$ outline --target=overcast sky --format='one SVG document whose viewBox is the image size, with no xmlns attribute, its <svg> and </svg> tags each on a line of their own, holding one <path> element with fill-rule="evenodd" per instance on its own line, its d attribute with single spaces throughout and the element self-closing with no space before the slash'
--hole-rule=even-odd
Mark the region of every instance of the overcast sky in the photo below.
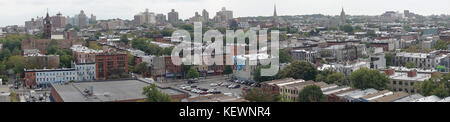
<svg viewBox="0 0 450 122">
<path fill-rule="evenodd" d="M 0 26 L 13 25 L 24 25 L 25 21 L 37 16 L 44 16 L 48 7 L 51 16 L 59 12 L 66 16 L 72 16 L 78 13 L 83 9 L 87 15 L 93 14 L 97 16 L 97 19 L 109 19 L 113 18 L 132 19 L 136 13 L 143 11 L 147 8 L 151 11 L 157 13 L 162 13 L 167 14 L 172 8 L 179 12 L 182 19 L 186 19 L 194 15 L 196 11 L 200 12 L 204 9 L 210 12 L 210 18 L 223 7 L 233 11 L 235 17 L 250 16 L 269 16 L 273 14 L 273 7 L 276 2 L 278 15 L 295 15 L 314 14 L 339 15 L 342 6 L 349 15 L 377 15 L 381 14 L 385 11 L 397 11 L 401 12 L 406 9 L 418 14 L 425 15 L 430 15 L 435 14 L 437 15 L 450 13 L 450 0 L 0 0 Z"/>
</svg>

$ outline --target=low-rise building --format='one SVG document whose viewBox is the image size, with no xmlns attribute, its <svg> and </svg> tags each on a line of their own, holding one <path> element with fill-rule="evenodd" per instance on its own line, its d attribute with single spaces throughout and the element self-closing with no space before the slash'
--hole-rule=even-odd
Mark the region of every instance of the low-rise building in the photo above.
<svg viewBox="0 0 450 122">
<path fill-rule="evenodd" d="M 412 94 L 418 93 L 418 89 L 415 88 L 414 85 L 422 82 L 431 78 L 431 74 L 422 73 L 418 73 L 417 70 L 411 70 L 408 72 L 397 72 L 391 69 L 392 70 L 386 70 L 385 72 L 389 77 L 391 79 L 389 85 L 393 90 L 395 92 L 400 91 L 398 92 L 402 92 L 402 91 L 407 93 Z"/>
<path fill-rule="evenodd" d="M 30 69 L 42 69 L 46 68 L 51 69 L 58 68 L 60 63 L 60 60 L 59 55 L 45 55 L 38 53 L 29 53 L 25 55 L 24 56 L 25 64 L 25 68 Z"/>
<path fill-rule="evenodd" d="M 146 96 L 142 94 L 143 88 L 151 84 L 141 81 L 137 80 L 121 80 L 119 81 L 109 81 L 91 82 L 69 83 L 65 84 L 61 83 L 52 83 L 51 96 L 55 102 L 134 102 L 146 100 Z M 172 100 L 179 101 L 183 99 L 188 97 L 188 93 L 178 90 L 171 88 L 160 88 L 159 86 L 159 90 L 171 96 Z"/>
<path fill-rule="evenodd" d="M 98 50 L 90 49 L 87 47 L 80 45 L 73 45 L 70 49 L 72 50 L 75 61 L 75 63 L 95 63 L 95 56 L 98 54 L 103 53 L 103 50 Z"/>
<path fill-rule="evenodd" d="M 291 56 L 293 61 L 300 60 L 306 61 L 314 64 L 316 60 L 316 59 L 320 58 L 320 53 L 316 52 L 318 51 L 314 51 L 298 50 L 292 50 L 291 52 Z"/>
<path fill-rule="evenodd" d="M 25 69 L 25 76 L 24 81 L 25 79 L 25 85 L 29 88 L 48 88 L 53 83 L 66 83 L 70 81 L 75 81 L 77 76 L 75 68 L 71 68 L 67 69 L 63 68 L 65 69 L 30 69 L 32 70 Z"/>
</svg>

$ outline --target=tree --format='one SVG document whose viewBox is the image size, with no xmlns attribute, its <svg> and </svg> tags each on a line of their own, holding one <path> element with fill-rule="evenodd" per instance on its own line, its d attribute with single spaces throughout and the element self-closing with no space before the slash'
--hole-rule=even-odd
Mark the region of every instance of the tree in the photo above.
<svg viewBox="0 0 450 122">
<path fill-rule="evenodd" d="M 162 92 L 163 91 L 160 91 L 156 84 L 150 84 L 150 86 L 147 86 L 143 88 L 143 93 L 141 93 L 147 97 L 148 98 L 144 101 L 149 102 L 172 102 L 171 96 L 167 94 Z"/>
<path fill-rule="evenodd" d="M 248 91 L 245 91 L 243 94 L 244 98 L 249 101 L 252 102 L 276 102 L 280 101 L 281 98 L 280 95 L 276 94 L 268 93 L 270 92 L 265 92 L 260 88 L 253 88 Z"/>
<path fill-rule="evenodd" d="M 328 75 L 325 81 L 326 83 L 331 84 L 335 83 L 336 84 L 346 84 L 346 78 L 344 73 L 336 72 L 338 73 L 335 73 Z"/>
<path fill-rule="evenodd" d="M 428 96 L 435 95 L 441 98 L 444 98 L 449 96 L 449 92 L 450 92 L 448 89 L 450 84 L 448 82 L 449 74 L 448 74 L 442 77 L 433 78 L 426 80 L 423 82 L 419 84 L 416 84 L 414 87 L 419 90 L 421 95 Z M 439 79 L 441 80 L 438 80 Z"/>
<path fill-rule="evenodd" d="M 71 55 L 63 55 L 61 56 L 60 57 L 60 68 L 70 68 L 71 66 L 71 62 L 75 60 L 74 59 Z"/>
<path fill-rule="evenodd" d="M 351 25 L 347 24 L 342 26 L 341 25 L 340 29 L 345 32 L 348 33 L 353 33 L 354 31 L 354 29 Z"/>
<path fill-rule="evenodd" d="M 261 76 L 261 69 L 265 69 L 270 68 L 270 65 L 265 65 L 267 66 L 262 66 L 257 68 L 254 73 L 253 77 L 253 81 L 254 80 L 257 82 L 262 82 L 267 81 L 274 80 L 278 77 L 276 76 Z"/>
<path fill-rule="evenodd" d="M 17 55 L 21 55 L 21 51 L 17 48 L 14 48 L 13 52 L 12 50 L 12 54 L 13 56 Z"/>
<path fill-rule="evenodd" d="M 389 78 L 383 73 L 381 73 L 377 70 L 373 70 L 366 68 L 362 68 L 352 73 L 350 77 L 350 80 L 354 88 L 365 89 L 372 88 L 380 90 L 388 89 Z"/>
<path fill-rule="evenodd" d="M 128 45 L 129 41 L 128 37 L 126 36 L 128 35 L 123 34 L 122 36 L 121 34 L 120 41 L 121 42 Z"/>
<path fill-rule="evenodd" d="M 169 55 L 170 56 L 174 48 L 174 46 L 170 46 L 172 47 L 168 47 L 163 49 L 162 48 L 161 55 Z"/>
<path fill-rule="evenodd" d="M 328 101 L 326 96 L 323 93 L 320 87 L 316 85 L 307 85 L 309 86 L 305 86 L 299 93 L 298 100 L 298 102 L 326 102 Z"/>
<path fill-rule="evenodd" d="M 8 83 L 8 77 L 5 75 L 0 75 L 0 79 L 2 79 L 2 82 L 5 83 L 3 84 Z M 1 85 L 1 84 L 0 83 L 0 85 Z"/>
<path fill-rule="evenodd" d="M 147 72 L 149 68 L 148 67 L 147 65 L 149 64 L 147 62 L 143 62 L 139 64 L 137 64 L 134 68 L 134 72 L 137 73 L 143 73 Z"/>
<path fill-rule="evenodd" d="M 315 80 L 316 76 L 318 73 L 317 68 L 312 64 L 308 62 L 304 61 L 295 61 L 289 65 L 280 72 L 279 78 L 287 78 L 291 77 L 295 79 L 314 80 Z"/>
<path fill-rule="evenodd" d="M 416 65 L 412 62 L 407 62 L 405 65 L 405 67 L 410 68 L 416 68 Z"/>
<path fill-rule="evenodd" d="M 288 51 L 284 50 L 280 50 L 279 55 L 280 59 L 280 63 L 288 63 L 292 61 L 291 55 L 290 55 Z"/>
<path fill-rule="evenodd" d="M 7 66 L 8 69 L 12 68 L 13 70 L 16 74 L 20 74 L 22 75 L 24 71 L 25 62 L 24 57 L 20 55 L 15 55 L 17 56 L 13 56 L 8 59 Z"/>
<path fill-rule="evenodd" d="M 223 72 L 225 74 L 232 74 L 233 72 L 232 66 L 228 65 L 226 65 Z"/>
<path fill-rule="evenodd" d="M 449 43 L 444 42 L 446 41 L 441 40 L 437 40 L 436 43 L 433 48 L 437 50 L 447 50 L 448 49 L 448 45 Z"/>
<path fill-rule="evenodd" d="M 11 58 L 11 53 L 9 49 L 3 49 L 0 53 L 0 60 L 5 60 L 9 58 L 10 56 Z"/>
<path fill-rule="evenodd" d="M 194 67 L 190 67 L 190 68 L 187 73 L 187 78 L 198 78 L 199 77 L 199 73 L 198 72 Z"/>
<path fill-rule="evenodd" d="M 385 56 L 386 62 L 386 66 L 392 66 L 393 64 L 394 55 L 391 53 L 386 53 Z"/>
</svg>

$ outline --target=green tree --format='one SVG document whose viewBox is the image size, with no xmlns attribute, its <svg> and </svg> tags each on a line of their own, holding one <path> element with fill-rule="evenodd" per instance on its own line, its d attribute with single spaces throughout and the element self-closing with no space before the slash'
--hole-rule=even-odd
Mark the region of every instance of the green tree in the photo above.
<svg viewBox="0 0 450 122">
<path fill-rule="evenodd" d="M 75 60 L 74 59 L 71 55 L 63 55 L 61 56 L 60 57 L 60 68 L 70 68 L 71 66 L 71 62 Z"/>
<path fill-rule="evenodd" d="M 17 48 L 14 48 L 13 52 L 12 53 L 13 56 L 17 55 L 21 55 L 21 51 Z"/>
<path fill-rule="evenodd" d="M 435 46 L 434 44 L 434 49 L 439 50 L 447 50 L 448 48 L 449 43 L 446 42 L 442 40 L 437 40 Z"/>
<path fill-rule="evenodd" d="M 163 91 L 160 91 L 156 84 L 150 84 L 150 86 L 147 86 L 143 88 L 143 93 L 141 93 L 147 97 L 145 101 L 148 102 L 172 102 L 171 96 L 167 94 L 162 92 Z"/>
<path fill-rule="evenodd" d="M 274 80 L 278 77 L 276 76 L 261 76 L 261 69 L 266 69 L 270 68 L 270 65 L 265 65 L 267 66 L 262 66 L 257 68 L 254 73 L 253 78 L 254 81 L 258 82 L 262 82 L 267 81 Z"/>
<path fill-rule="evenodd" d="M 415 64 L 412 62 L 407 62 L 405 65 L 405 67 L 410 68 L 416 68 L 416 64 Z"/>
<path fill-rule="evenodd" d="M 134 72 L 137 73 L 143 73 L 147 72 L 149 68 L 148 67 L 147 65 L 149 64 L 147 62 L 143 62 L 139 64 L 137 64 L 134 68 Z"/>
<path fill-rule="evenodd" d="M 280 50 L 279 55 L 280 59 L 280 63 L 288 63 L 292 61 L 291 55 L 290 55 L 288 51 L 284 50 Z"/>
<path fill-rule="evenodd" d="M 194 67 L 190 67 L 190 68 L 187 73 L 187 78 L 198 78 L 199 77 L 199 73 L 198 72 Z"/>
<path fill-rule="evenodd" d="M 226 65 L 223 72 L 225 74 L 232 74 L 233 72 L 232 66 L 228 65 Z"/>
<path fill-rule="evenodd" d="M 328 101 L 326 96 L 323 93 L 320 87 L 316 85 L 307 85 L 309 86 L 305 86 L 299 93 L 298 100 L 298 102 L 326 102 Z"/>
<path fill-rule="evenodd" d="M 336 84 L 340 84 L 344 85 L 342 84 L 347 84 L 346 81 L 345 74 L 343 73 L 338 72 L 336 73 L 335 73 L 328 75 L 325 81 L 326 83 L 331 84 L 335 83 Z"/>
<path fill-rule="evenodd" d="M 20 74 L 22 75 L 24 71 L 25 62 L 24 57 L 20 55 L 15 55 L 17 56 L 13 56 L 9 58 L 7 64 L 7 68 L 12 68 L 13 70 L 16 74 Z"/>
<path fill-rule="evenodd" d="M 8 77 L 5 75 L 0 75 L 0 79 L 2 79 L 2 82 L 5 83 L 3 84 L 8 83 Z"/>
<path fill-rule="evenodd" d="M 437 77 L 426 80 L 423 82 L 419 84 L 415 84 L 415 86 L 414 86 L 420 93 L 421 94 L 425 96 L 435 95 L 441 98 L 444 98 L 449 96 L 449 89 L 450 85 L 448 81 L 450 75 L 448 74 L 445 75 L 441 77 Z M 439 79 L 441 80 L 438 80 Z"/>
<path fill-rule="evenodd" d="M 354 88 L 365 89 L 372 88 L 380 90 L 388 89 L 389 78 L 383 73 L 381 73 L 377 70 L 373 70 L 366 68 L 362 68 L 352 73 L 350 77 L 351 84 Z"/>
<path fill-rule="evenodd" d="M 281 97 L 281 96 L 277 94 L 273 94 L 268 92 L 264 92 L 261 88 L 253 88 L 248 91 L 244 91 L 243 95 L 245 99 L 251 102 L 276 102 L 280 101 Z"/>
<path fill-rule="evenodd" d="M 304 61 L 295 61 L 283 69 L 280 73 L 279 78 L 287 78 L 291 77 L 295 79 L 314 80 L 315 80 L 316 76 L 318 73 L 317 68 L 312 64 L 308 62 Z"/>
<path fill-rule="evenodd" d="M 0 53 L 0 60 L 5 60 L 9 58 L 10 56 L 11 58 L 11 53 L 9 49 L 3 49 Z"/>
<path fill-rule="evenodd" d="M 120 41 L 121 42 L 125 44 L 128 44 L 129 42 L 129 40 L 126 34 L 123 34 L 122 36 L 121 34 Z"/>
<path fill-rule="evenodd" d="M 386 66 L 393 66 L 393 62 L 394 56 L 392 53 L 387 53 L 385 54 Z"/>
<path fill-rule="evenodd" d="M 351 25 L 347 24 L 342 26 L 341 25 L 340 29 L 345 32 L 348 33 L 353 33 L 354 31 L 354 29 Z"/>
</svg>

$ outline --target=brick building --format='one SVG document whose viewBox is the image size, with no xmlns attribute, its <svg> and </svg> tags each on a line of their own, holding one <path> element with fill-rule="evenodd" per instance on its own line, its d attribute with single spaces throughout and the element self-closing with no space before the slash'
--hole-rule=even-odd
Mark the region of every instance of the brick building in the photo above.
<svg viewBox="0 0 450 122">
<path fill-rule="evenodd" d="M 29 39 L 23 40 L 21 45 L 22 49 L 23 50 L 25 50 L 38 49 L 42 54 L 46 54 L 47 53 L 47 49 L 51 42 L 51 39 L 37 39 L 31 38 Z M 76 40 L 65 39 L 63 40 L 56 40 L 59 49 L 69 49 L 73 46 L 71 45 L 81 45 L 82 43 L 82 41 Z"/>
<path fill-rule="evenodd" d="M 127 54 L 123 53 L 113 52 L 105 52 L 103 53 L 97 54 L 95 58 L 96 68 L 96 79 L 100 80 L 105 79 L 113 79 L 117 76 L 111 76 L 114 75 L 121 75 L 128 74 L 128 59 Z"/>
</svg>

